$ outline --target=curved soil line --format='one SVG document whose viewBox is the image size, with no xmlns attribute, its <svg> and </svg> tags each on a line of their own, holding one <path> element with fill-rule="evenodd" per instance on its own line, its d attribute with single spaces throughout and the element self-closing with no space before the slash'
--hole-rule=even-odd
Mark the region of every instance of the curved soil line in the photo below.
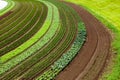
<svg viewBox="0 0 120 80">
<path fill-rule="evenodd" d="M 55 80 L 97 80 L 99 75 L 101 74 L 101 72 L 103 69 L 107 59 L 110 52 L 111 42 L 111 36 L 108 31 L 103 24 L 99 21 L 92 15 L 87 11 L 81 7 L 71 3 L 66 3 L 69 5 L 74 8 L 82 19 L 82 20 L 85 24 L 87 32 L 87 37 L 86 41 L 84 45 L 78 54 L 72 62 L 57 76 Z"/>
</svg>

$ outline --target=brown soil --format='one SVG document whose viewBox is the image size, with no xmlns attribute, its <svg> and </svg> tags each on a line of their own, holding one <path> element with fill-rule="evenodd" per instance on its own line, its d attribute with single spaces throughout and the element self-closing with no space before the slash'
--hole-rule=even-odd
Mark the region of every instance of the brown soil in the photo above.
<svg viewBox="0 0 120 80">
<path fill-rule="evenodd" d="M 4 14 L 5 15 L 0 16 L 0 20 L 1 20 L 6 17 L 12 13 L 12 11 L 10 11 Z"/>
<path fill-rule="evenodd" d="M 67 4 L 73 7 L 78 13 L 82 19 L 82 20 L 85 24 L 87 32 L 87 37 L 86 41 L 84 45 L 78 54 L 72 62 L 57 76 L 55 80 L 97 80 L 99 75 L 100 75 L 105 65 L 107 59 L 110 52 L 110 50 L 111 44 L 110 46 L 111 40 L 111 36 L 108 31 L 102 23 L 100 22 L 92 15 L 87 11 L 81 7 L 74 4 L 68 3 Z"/>
</svg>

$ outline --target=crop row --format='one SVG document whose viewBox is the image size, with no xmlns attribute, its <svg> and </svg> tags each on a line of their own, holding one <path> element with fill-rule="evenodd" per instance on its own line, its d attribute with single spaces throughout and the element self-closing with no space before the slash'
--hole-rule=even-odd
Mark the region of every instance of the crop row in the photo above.
<svg viewBox="0 0 120 80">
<path fill-rule="evenodd" d="M 32 18 L 30 20 L 29 17 L 32 17 L 34 15 L 34 13 L 32 13 L 32 11 L 30 12 L 30 14 L 27 15 L 27 13 L 30 11 L 30 9 L 27 9 L 23 16 L 18 19 L 18 22 L 16 21 L 16 23 L 14 22 L 12 25 L 8 25 L 8 27 L 14 27 L 11 29 L 7 31 L 6 32 L 4 35 L 0 36 L 2 40 L 3 39 L 0 43 L 1 46 L 0 47 L 1 48 L 0 51 L 1 51 L 1 55 L 8 52 L 7 51 L 3 52 L 4 48 L 7 46 L 7 49 L 8 49 L 8 47 L 11 47 L 12 43 L 17 39 L 18 39 L 21 35 L 24 34 L 25 32 L 27 32 L 27 29 L 26 30 L 24 28 L 27 28 L 25 27 L 26 24 L 25 23 L 27 23 L 27 20 L 26 19 L 29 19 L 30 21 L 29 22 L 31 21 Z M 20 34 L 20 31 L 22 31 L 23 33 Z M 25 10 L 24 8 L 22 12 Z M 28 30 L 29 30 L 29 27 Z M 23 26 L 21 27 L 21 26 Z M 22 19 L 23 18 L 23 19 Z M 15 23 L 15 24 L 14 23 Z M 23 24 L 24 23 L 24 24 Z M 11 45 L 10 44 L 11 44 Z M 8 50 L 9 51 L 9 50 Z"/>
</svg>

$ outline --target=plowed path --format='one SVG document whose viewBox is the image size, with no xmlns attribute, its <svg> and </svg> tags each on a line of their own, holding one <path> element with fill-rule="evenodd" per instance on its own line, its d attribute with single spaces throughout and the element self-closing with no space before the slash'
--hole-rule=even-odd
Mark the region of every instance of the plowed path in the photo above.
<svg viewBox="0 0 120 80">
<path fill-rule="evenodd" d="M 87 11 L 81 7 L 74 4 L 68 3 L 67 3 L 68 5 L 73 7 L 78 13 L 82 19 L 85 24 L 87 32 L 87 39 L 84 45 L 78 54 L 72 62 L 57 76 L 55 80 L 97 80 L 98 77 L 104 67 L 106 60 L 110 52 L 110 49 L 111 37 L 108 31 L 103 24 L 99 21 L 92 15 Z"/>
</svg>

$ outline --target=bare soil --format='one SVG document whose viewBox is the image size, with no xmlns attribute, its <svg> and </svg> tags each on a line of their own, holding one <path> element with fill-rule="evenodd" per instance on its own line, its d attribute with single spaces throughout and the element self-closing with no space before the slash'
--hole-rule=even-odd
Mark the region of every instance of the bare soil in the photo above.
<svg viewBox="0 0 120 80">
<path fill-rule="evenodd" d="M 83 8 L 77 5 L 70 3 L 65 3 L 67 4 L 75 9 L 81 18 L 85 25 L 87 32 L 87 37 L 86 41 L 84 45 L 80 50 L 78 54 L 73 60 L 55 79 L 56 80 L 98 80 L 98 78 L 104 68 L 104 67 L 109 56 L 110 51 L 111 52 L 110 48 L 111 50 L 111 36 L 108 31 L 102 23 L 98 20 L 91 14 Z"/>
</svg>

